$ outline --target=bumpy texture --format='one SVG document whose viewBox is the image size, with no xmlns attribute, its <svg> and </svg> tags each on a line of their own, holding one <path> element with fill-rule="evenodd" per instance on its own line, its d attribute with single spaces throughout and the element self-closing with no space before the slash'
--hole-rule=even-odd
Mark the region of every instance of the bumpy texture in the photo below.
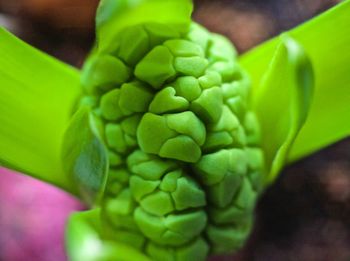
<svg viewBox="0 0 350 261">
<path fill-rule="evenodd" d="M 91 58 L 84 68 L 83 83 L 86 95 L 81 103 L 92 106 L 95 114 L 101 119 L 104 138 L 110 154 L 110 168 L 106 193 L 102 208 L 102 218 L 105 224 L 106 237 L 132 245 L 156 260 L 168 261 L 203 260 L 210 254 L 231 253 L 243 245 L 251 229 L 255 202 L 262 185 L 263 154 L 259 147 L 259 130 L 254 114 L 247 109 L 249 80 L 237 62 L 237 54 L 230 42 L 222 36 L 213 34 L 196 24 L 192 24 L 188 34 L 182 35 L 161 24 L 147 24 L 128 28 L 120 33 L 110 50 Z"/>
</svg>

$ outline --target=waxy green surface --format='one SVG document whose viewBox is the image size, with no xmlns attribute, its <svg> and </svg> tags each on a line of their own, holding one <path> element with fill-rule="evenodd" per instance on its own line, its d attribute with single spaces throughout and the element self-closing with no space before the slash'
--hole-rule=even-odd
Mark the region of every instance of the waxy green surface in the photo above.
<svg viewBox="0 0 350 261">
<path fill-rule="evenodd" d="M 101 119 L 103 128 L 100 134 L 108 148 L 109 158 L 109 168 L 105 196 L 102 202 L 102 217 L 103 231 L 102 236 L 106 239 L 127 244 L 140 250 L 154 260 L 205 260 L 208 255 L 234 252 L 243 245 L 251 229 L 255 202 L 262 188 L 264 157 L 259 145 L 260 136 L 258 124 L 254 114 L 248 108 L 250 80 L 238 64 L 236 50 L 224 36 L 213 34 L 196 24 L 192 24 L 188 32 L 184 33 L 162 24 L 148 23 L 124 29 L 110 48 L 93 56 L 85 65 L 82 78 L 85 94 L 80 105 L 90 107 L 94 115 Z"/>
</svg>

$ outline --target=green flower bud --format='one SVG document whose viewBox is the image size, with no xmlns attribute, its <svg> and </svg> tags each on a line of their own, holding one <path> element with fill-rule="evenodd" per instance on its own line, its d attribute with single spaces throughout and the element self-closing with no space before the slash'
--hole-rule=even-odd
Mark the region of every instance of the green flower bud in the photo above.
<svg viewBox="0 0 350 261">
<path fill-rule="evenodd" d="M 236 50 L 224 36 L 212 34 L 195 23 L 186 34 L 180 34 L 162 24 L 146 24 L 128 28 L 120 33 L 110 52 L 96 55 L 86 63 L 83 75 L 83 83 L 86 94 L 81 104 L 91 104 L 96 115 L 102 119 L 104 126 L 103 136 L 110 153 L 110 167 L 107 186 L 102 208 L 102 216 L 107 238 L 129 244 L 141 250 L 155 260 L 203 260 L 210 254 L 230 253 L 242 246 L 251 230 L 255 203 L 262 186 L 263 164 L 263 154 L 259 146 L 259 127 L 254 114 L 248 110 L 249 79 L 238 63 Z"/>
</svg>

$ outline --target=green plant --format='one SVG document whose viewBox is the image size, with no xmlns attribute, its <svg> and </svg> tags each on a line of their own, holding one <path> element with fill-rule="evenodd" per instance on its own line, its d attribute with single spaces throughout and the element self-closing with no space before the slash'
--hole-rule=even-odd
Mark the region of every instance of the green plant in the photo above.
<svg viewBox="0 0 350 261">
<path fill-rule="evenodd" d="M 25 173 L 53 184 L 81 198 L 91 206 L 91 210 L 71 215 L 67 230 L 67 249 L 71 260 L 203 260 L 210 254 L 220 254 L 235 251 L 244 244 L 252 226 L 254 206 L 258 196 L 277 176 L 283 166 L 347 136 L 350 129 L 345 117 L 350 113 L 350 77 L 348 73 L 350 53 L 349 18 L 350 2 L 346 1 L 320 16 L 262 45 L 239 57 L 231 43 L 222 36 L 211 33 L 191 20 L 192 3 L 188 0 L 126 0 L 122 1 L 102 0 L 97 15 L 97 42 L 81 72 L 57 61 L 25 44 L 2 29 L 0 33 L 0 111 L 0 162 L 5 166 Z M 329 74 L 331 68 L 338 69 Z"/>
</svg>

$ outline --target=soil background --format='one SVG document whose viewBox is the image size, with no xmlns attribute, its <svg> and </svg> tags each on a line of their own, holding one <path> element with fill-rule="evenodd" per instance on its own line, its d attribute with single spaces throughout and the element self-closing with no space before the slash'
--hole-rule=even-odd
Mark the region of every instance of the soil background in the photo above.
<svg viewBox="0 0 350 261">
<path fill-rule="evenodd" d="M 260 200 L 256 212 L 256 221 L 254 230 L 244 249 L 232 256 L 214 258 L 211 260 L 267 261 L 346 261 L 350 259 L 350 139 L 338 143 L 286 168 L 274 185 L 267 190 Z M 62 243 L 64 222 L 69 212 L 83 208 L 79 203 L 53 188 L 21 175 L 13 175 L 4 170 L 0 170 L 0 229 L 0 261 L 20 261 L 24 260 L 53 261 L 65 260 Z M 77 67 L 81 66 L 94 38 L 94 15 L 98 0 L 0 0 L 0 26 L 4 26 L 21 38 L 40 49 L 56 57 Z M 241 53 L 274 36 L 297 25 L 331 7 L 339 1 L 332 0 L 196 0 L 194 18 L 211 30 L 229 36 Z"/>
</svg>

